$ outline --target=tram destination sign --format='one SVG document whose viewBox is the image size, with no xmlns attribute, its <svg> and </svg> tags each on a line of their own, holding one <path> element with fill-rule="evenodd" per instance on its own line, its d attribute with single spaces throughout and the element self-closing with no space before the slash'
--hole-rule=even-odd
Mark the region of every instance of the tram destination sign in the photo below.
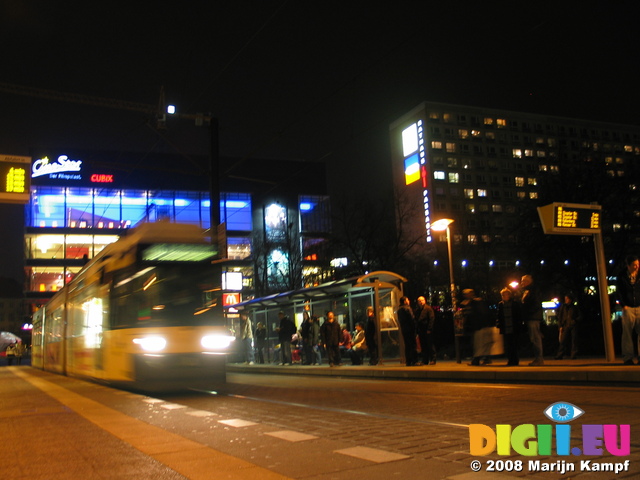
<svg viewBox="0 0 640 480">
<path fill-rule="evenodd" d="M 553 203 L 542 207 L 538 207 L 538 212 L 543 228 L 544 234 L 583 235 L 589 235 L 601 232 L 601 205 L 583 204 Z"/>
</svg>

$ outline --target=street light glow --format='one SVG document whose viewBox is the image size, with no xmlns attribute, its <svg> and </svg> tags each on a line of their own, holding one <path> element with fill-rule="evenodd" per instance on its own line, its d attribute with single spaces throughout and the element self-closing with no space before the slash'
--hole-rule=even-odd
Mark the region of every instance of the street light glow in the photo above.
<svg viewBox="0 0 640 480">
<path fill-rule="evenodd" d="M 431 229 L 434 231 L 445 231 L 450 224 L 454 222 L 454 220 L 452 219 L 444 218 L 435 221 L 431 223 Z"/>
</svg>

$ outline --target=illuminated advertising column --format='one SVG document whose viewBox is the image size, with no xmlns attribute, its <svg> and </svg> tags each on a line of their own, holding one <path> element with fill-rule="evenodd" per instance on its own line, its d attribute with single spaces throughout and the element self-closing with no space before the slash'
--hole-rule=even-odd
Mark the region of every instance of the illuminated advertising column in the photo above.
<svg viewBox="0 0 640 480">
<path fill-rule="evenodd" d="M 423 107 L 418 107 L 391 125 L 390 129 L 392 149 L 392 164 L 395 188 L 397 192 L 401 193 L 400 198 L 409 198 L 410 202 L 416 201 L 416 196 L 421 204 L 423 214 L 420 227 L 424 229 L 426 242 L 432 242 L 431 223 L 432 214 L 431 197 L 431 168 L 428 156 L 426 133 L 425 127 L 426 112 Z"/>
</svg>

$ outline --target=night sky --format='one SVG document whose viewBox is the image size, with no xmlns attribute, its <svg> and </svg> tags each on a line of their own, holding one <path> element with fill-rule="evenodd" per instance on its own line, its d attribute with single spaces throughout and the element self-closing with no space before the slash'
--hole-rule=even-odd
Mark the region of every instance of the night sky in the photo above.
<svg viewBox="0 0 640 480">
<path fill-rule="evenodd" d="M 160 87 L 164 87 L 166 99 L 184 113 L 207 112 L 219 118 L 221 155 L 326 161 L 334 190 L 372 191 L 383 187 L 388 159 L 388 124 L 424 100 L 496 108 L 640 125 L 639 63 L 638 2 L 517 2 L 473 2 L 395 1 L 391 2 L 273 1 L 148 2 L 4 1 L 0 2 L 0 82 L 154 105 L 158 103 Z M 33 148 L 55 147 L 177 152 L 191 154 L 208 153 L 209 135 L 186 120 L 170 119 L 166 131 L 159 134 L 141 113 L 8 94 L 0 88 L 0 154 L 28 155 Z"/>
</svg>

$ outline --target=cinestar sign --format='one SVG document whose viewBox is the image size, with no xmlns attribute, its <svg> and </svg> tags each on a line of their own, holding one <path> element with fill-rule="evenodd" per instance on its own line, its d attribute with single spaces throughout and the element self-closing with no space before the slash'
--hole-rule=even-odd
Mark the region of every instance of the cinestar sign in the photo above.
<svg viewBox="0 0 640 480">
<path fill-rule="evenodd" d="M 71 160 L 65 155 L 60 155 L 56 161 L 51 162 L 48 157 L 36 160 L 32 166 L 32 178 L 34 178 L 45 175 L 53 175 L 64 174 L 70 172 L 81 172 L 82 162 L 81 160 Z"/>
</svg>

